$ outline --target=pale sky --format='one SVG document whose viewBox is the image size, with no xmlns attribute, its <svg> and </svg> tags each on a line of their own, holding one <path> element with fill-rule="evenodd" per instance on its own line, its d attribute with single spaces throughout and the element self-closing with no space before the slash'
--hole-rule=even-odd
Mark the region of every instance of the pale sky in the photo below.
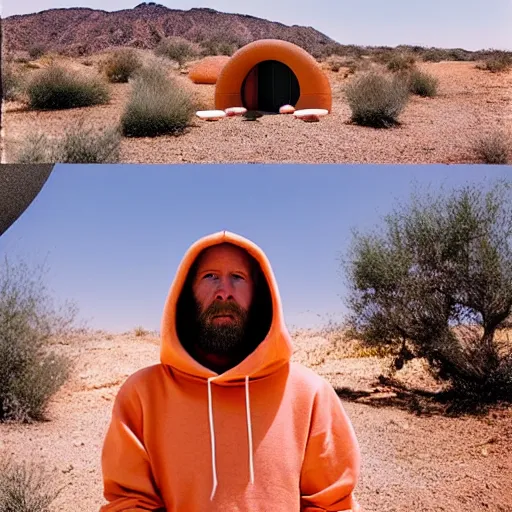
<svg viewBox="0 0 512 512">
<path fill-rule="evenodd" d="M 139 325 L 152 330 L 158 330 L 166 296 L 178 265 L 189 245 L 204 235 L 226 229 L 250 238 L 265 251 L 274 270 L 283 301 L 285 317 L 289 327 L 313 327 L 341 319 L 345 311 L 346 283 L 340 268 L 339 256 L 345 255 L 352 238 L 352 227 L 365 231 L 382 226 L 382 217 L 393 210 L 398 201 L 407 201 L 415 188 L 436 190 L 441 184 L 449 190 L 472 182 L 485 189 L 496 179 L 511 176 L 508 166 L 452 165 L 135 165 L 57 165 L 39 194 L 25 212 L 0 238 L 0 262 L 6 256 L 14 260 L 20 257 L 32 266 L 46 261 L 49 272 L 47 283 L 57 303 L 68 299 L 77 302 L 81 318 L 91 327 L 115 331 L 130 330 Z"/>
<path fill-rule="evenodd" d="M 207 7 L 223 12 L 233 12 L 255 16 L 289 25 L 311 26 L 342 44 L 353 44 L 367 46 L 395 46 L 403 44 L 449 48 L 463 48 L 467 50 L 494 49 L 512 50 L 512 0 L 431 0 L 427 2 L 404 0 L 317 0 L 313 2 L 309 0 L 261 0 L 250 2 L 236 2 L 232 0 L 177 0 L 173 2 L 164 0 L 159 3 L 170 8 L 187 10 L 196 7 Z M 103 0 L 3 0 L 2 17 L 31 13 L 53 8 L 84 7 L 114 11 L 136 7 L 141 1 L 109 0 L 108 4 Z"/>
</svg>

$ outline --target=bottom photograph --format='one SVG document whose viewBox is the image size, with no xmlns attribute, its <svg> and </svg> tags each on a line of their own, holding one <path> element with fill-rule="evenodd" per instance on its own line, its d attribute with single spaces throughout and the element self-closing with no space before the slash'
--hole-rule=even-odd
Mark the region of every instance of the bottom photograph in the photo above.
<svg viewBox="0 0 512 512">
<path fill-rule="evenodd" d="M 511 511 L 512 437 L 512 169 L 506 166 L 380 165 L 57 165 L 11 169 L 0 184 L 0 511 L 33 512 L 229 511 L 248 512 L 358 512 Z"/>
</svg>

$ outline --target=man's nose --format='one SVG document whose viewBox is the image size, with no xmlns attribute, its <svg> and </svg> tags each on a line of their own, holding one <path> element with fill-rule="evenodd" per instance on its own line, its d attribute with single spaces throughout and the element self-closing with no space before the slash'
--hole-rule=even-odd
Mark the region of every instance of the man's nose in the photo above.
<svg viewBox="0 0 512 512">
<path fill-rule="evenodd" d="M 227 300 L 232 298 L 233 288 L 229 278 L 225 277 L 221 277 L 218 282 L 218 286 L 216 292 L 216 298 L 219 300 Z"/>
</svg>

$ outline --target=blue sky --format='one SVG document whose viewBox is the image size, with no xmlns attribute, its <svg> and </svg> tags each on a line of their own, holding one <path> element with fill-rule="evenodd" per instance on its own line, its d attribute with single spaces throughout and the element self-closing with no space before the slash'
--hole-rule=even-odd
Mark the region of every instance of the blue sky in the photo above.
<svg viewBox="0 0 512 512">
<path fill-rule="evenodd" d="M 22 258 L 33 266 L 46 260 L 49 271 L 46 281 L 56 301 L 73 300 L 79 306 L 80 316 L 90 327 L 119 332 L 139 326 L 158 331 L 164 302 L 177 267 L 186 249 L 201 236 L 224 229 L 236 232 L 253 240 L 267 253 L 278 281 L 289 326 L 310 327 L 342 318 L 345 280 L 340 276 L 338 258 L 349 246 L 353 226 L 363 230 L 374 229 L 399 201 L 407 201 L 415 187 L 453 187 L 476 182 L 486 187 L 490 180 L 510 175 L 510 167 L 483 166 L 281 165 L 178 166 L 108 165 L 57 165 L 42 190 L 22 216 L 0 237 L 0 258 Z"/>
<path fill-rule="evenodd" d="M 224 12 L 233 12 L 260 17 L 290 25 L 296 24 L 313 27 L 339 42 L 345 44 L 394 46 L 404 44 L 450 48 L 460 47 L 469 50 L 491 48 L 512 50 L 512 2 L 508 0 L 432 0 L 427 3 L 407 0 L 357 0 L 317 0 L 313 3 L 309 0 L 261 0 L 241 3 L 233 0 L 163 0 L 158 2 L 170 8 L 187 10 L 194 7 L 208 7 Z M 86 7 L 111 11 L 134 7 L 142 1 L 111 0 L 107 3 L 103 0 L 3 0 L 2 17 L 35 12 L 52 8 L 75 7 Z"/>
</svg>

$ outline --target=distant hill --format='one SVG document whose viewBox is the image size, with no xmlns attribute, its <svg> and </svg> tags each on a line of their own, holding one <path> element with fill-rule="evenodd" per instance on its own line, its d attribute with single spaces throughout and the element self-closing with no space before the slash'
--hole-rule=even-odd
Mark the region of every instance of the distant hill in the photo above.
<svg viewBox="0 0 512 512">
<path fill-rule="evenodd" d="M 199 42 L 215 40 L 233 44 L 238 47 L 258 39 L 271 38 L 286 40 L 294 43 L 317 55 L 324 54 L 326 47 L 337 47 L 335 41 L 311 27 L 290 26 L 247 15 L 224 13 L 205 8 L 194 8 L 187 11 L 173 9 L 152 2 L 140 4 L 134 8 L 111 12 L 86 8 L 74 8 L 52 9 L 32 14 L 11 16 L 2 20 L 4 52 L 26 51 L 35 46 L 43 47 L 45 50 L 74 56 L 87 55 L 115 46 L 127 46 L 152 50 L 165 37 L 180 36 L 192 41 Z"/>
</svg>

